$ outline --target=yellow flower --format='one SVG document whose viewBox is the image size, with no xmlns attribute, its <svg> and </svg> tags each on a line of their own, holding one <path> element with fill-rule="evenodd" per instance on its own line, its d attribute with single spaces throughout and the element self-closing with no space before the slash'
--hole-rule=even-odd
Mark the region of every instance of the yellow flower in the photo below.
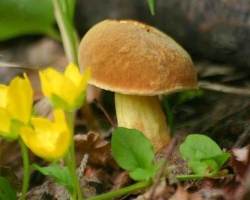
<svg viewBox="0 0 250 200">
<path fill-rule="evenodd" d="M 33 94 L 33 90 L 29 80 L 26 74 L 24 74 L 24 78 L 16 77 L 10 82 L 9 86 L 4 85 L 0 84 L 0 135 L 4 137 L 7 141 L 12 141 L 18 138 L 19 132 L 20 127 L 24 125 L 28 125 L 32 112 Z"/>
<path fill-rule="evenodd" d="M 81 75 L 77 66 L 72 63 L 70 63 L 65 70 L 64 74 L 61 74 L 55 70 L 51 68 L 38 72 L 41 80 L 41 84 L 42 90 L 44 95 L 51 100 L 52 104 L 55 108 L 61 108 L 68 111 L 72 111 L 79 108 L 83 104 L 85 96 L 85 92 L 88 80 L 90 76 L 90 68 L 87 68 L 84 74 L 85 75 Z"/>
<path fill-rule="evenodd" d="M 29 127 L 22 127 L 20 131 L 20 135 L 25 144 L 33 153 L 42 158 L 49 161 L 55 161 L 65 156 L 69 148 L 72 135 L 68 127 L 63 110 L 59 109 L 54 110 L 54 122 L 48 120 L 48 119 L 40 117 L 35 117 L 31 118 L 31 122 L 33 129 Z"/>
</svg>

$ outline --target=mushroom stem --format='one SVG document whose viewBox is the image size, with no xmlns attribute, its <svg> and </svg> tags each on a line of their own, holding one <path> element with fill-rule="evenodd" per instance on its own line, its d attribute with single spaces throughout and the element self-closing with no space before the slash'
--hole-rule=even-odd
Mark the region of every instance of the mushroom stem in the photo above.
<svg viewBox="0 0 250 200">
<path fill-rule="evenodd" d="M 116 111 L 118 126 L 140 130 L 152 143 L 154 148 L 155 152 L 159 152 L 163 148 L 169 143 L 171 139 L 168 128 L 165 115 L 162 110 L 160 102 L 158 96 L 146 96 L 126 95 L 118 93 L 115 93 L 115 101 Z"/>
</svg>

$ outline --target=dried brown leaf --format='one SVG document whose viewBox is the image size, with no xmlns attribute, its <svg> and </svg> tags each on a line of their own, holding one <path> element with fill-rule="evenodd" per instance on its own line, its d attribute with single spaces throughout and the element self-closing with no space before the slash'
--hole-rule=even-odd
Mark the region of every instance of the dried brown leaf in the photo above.
<svg viewBox="0 0 250 200">
<path fill-rule="evenodd" d="M 98 134 L 91 132 L 90 132 L 86 135 L 79 135 L 75 136 L 75 141 L 76 157 L 77 163 L 79 163 L 84 155 L 84 154 L 88 154 L 89 155 L 88 164 L 97 167 L 110 167 L 114 169 L 119 169 L 119 167 L 115 161 L 111 153 L 111 150 L 110 143 L 100 138 Z"/>
<path fill-rule="evenodd" d="M 189 199 L 196 200 L 202 200 L 202 197 L 198 194 L 190 194 L 183 188 L 179 185 L 178 185 L 177 189 L 174 195 L 169 198 L 169 200 L 191 200 Z"/>
<path fill-rule="evenodd" d="M 233 168 L 237 178 L 240 181 L 244 181 L 246 177 L 246 173 L 250 165 L 250 145 L 247 146 L 239 149 L 232 149 L 232 156 L 229 162 L 229 165 Z"/>
<path fill-rule="evenodd" d="M 6 178 L 9 182 L 10 184 L 15 190 L 20 191 L 21 191 L 21 183 L 18 179 L 18 178 L 15 174 L 11 169 L 12 168 L 6 167 L 1 167 L 0 165 L 0 176 Z"/>
<path fill-rule="evenodd" d="M 230 176 L 228 176 L 221 178 L 213 179 L 209 178 L 205 178 L 203 181 L 203 183 L 201 189 L 195 194 L 199 194 L 203 196 L 205 200 L 206 199 L 223 199 L 227 200 L 242 199 L 243 191 L 243 186 L 240 182 L 236 181 L 236 179 L 234 175 Z"/>
</svg>

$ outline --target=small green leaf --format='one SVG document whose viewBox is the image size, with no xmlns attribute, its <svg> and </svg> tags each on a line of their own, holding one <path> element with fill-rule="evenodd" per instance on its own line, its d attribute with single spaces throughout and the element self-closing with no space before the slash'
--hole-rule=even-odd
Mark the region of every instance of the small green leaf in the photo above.
<svg viewBox="0 0 250 200">
<path fill-rule="evenodd" d="M 193 100 L 193 99 L 201 97 L 203 95 L 203 91 L 201 90 L 194 92 L 184 92 L 174 93 L 170 95 L 164 95 L 162 96 L 162 100 L 163 108 L 167 116 L 170 132 L 170 133 L 172 137 L 174 133 L 174 122 L 173 112 L 175 107 L 180 104 Z"/>
<path fill-rule="evenodd" d="M 147 169 L 138 168 L 135 170 L 129 173 L 129 175 L 133 180 L 137 181 L 141 181 L 149 179 L 154 177 L 159 169 L 163 162 L 162 161 L 164 160 L 161 161 L 155 165 L 151 165 L 151 167 Z"/>
<path fill-rule="evenodd" d="M 154 15 L 155 15 L 155 9 L 154 4 L 154 0 L 148 0 L 148 4 L 150 9 L 151 14 Z"/>
<path fill-rule="evenodd" d="M 154 158 L 155 154 L 153 148 L 153 147 L 149 139 L 144 136 L 141 132 L 137 130 L 124 128 L 123 127 L 119 127 L 114 130 L 112 137 L 111 145 L 111 149 L 112 147 L 114 157 L 118 164 L 123 168 L 129 171 L 133 171 L 137 169 L 137 168 L 148 169 L 152 165 Z"/>
<path fill-rule="evenodd" d="M 194 99 L 202 97 L 204 94 L 205 93 L 201 90 L 200 90 L 193 92 L 194 91 L 180 92 L 175 94 L 177 95 L 175 100 L 176 100 L 175 102 L 177 105 L 180 104 L 190 101 Z"/>
<path fill-rule="evenodd" d="M 7 179 L 11 186 L 15 191 L 21 191 L 22 185 L 22 183 L 18 178 L 11 168 L 9 167 L 0 166 L 0 171 L 1 177 Z"/>
<path fill-rule="evenodd" d="M 200 175 L 205 175 L 206 171 L 209 167 L 206 163 L 203 163 L 199 161 L 190 161 L 188 164 L 189 169 L 195 174 Z"/>
<path fill-rule="evenodd" d="M 218 173 L 220 169 L 222 166 L 230 156 L 230 154 L 228 153 L 224 153 L 216 143 L 210 138 L 204 135 L 194 134 L 188 136 L 184 142 L 180 145 L 180 151 L 181 155 L 184 159 L 189 161 L 189 168 L 196 174 L 202 174 L 206 176 L 209 175 Z"/>
<path fill-rule="evenodd" d="M 207 176 L 211 173 L 217 172 L 220 171 L 216 169 L 218 169 L 218 167 L 215 161 L 213 160 L 208 160 L 206 161 L 190 161 L 188 165 L 188 166 L 193 173 L 195 174 Z"/>
<path fill-rule="evenodd" d="M 187 160 L 197 160 L 204 159 L 219 155 L 222 153 L 223 153 L 219 146 L 210 138 L 204 135 L 194 134 L 190 134 L 180 146 L 180 149 L 182 157 Z"/>
<path fill-rule="evenodd" d="M 73 182 L 69 169 L 66 167 L 62 167 L 55 163 L 53 163 L 49 166 L 45 167 L 41 167 L 35 164 L 34 164 L 31 166 L 32 168 L 37 170 L 43 174 L 44 175 L 48 176 L 52 176 L 57 183 L 61 185 L 66 187 L 69 191 L 73 191 Z"/>
<path fill-rule="evenodd" d="M 72 110 L 80 109 L 82 106 L 83 105 L 84 105 L 86 98 L 86 91 L 82 92 L 82 93 L 76 100 L 73 107 L 74 107 Z"/>
<path fill-rule="evenodd" d="M 17 199 L 16 195 L 16 191 L 12 188 L 8 180 L 2 177 L 0 177 L 0 200 L 15 200 Z"/>
<path fill-rule="evenodd" d="M 230 159 L 231 154 L 229 153 L 224 153 L 223 151 L 223 153 L 216 156 L 212 156 L 212 157 L 206 159 L 211 159 L 215 160 L 217 164 L 219 169 L 223 166 L 223 165 L 228 159 L 229 157 Z M 200 160 L 203 161 L 203 159 Z M 205 158 L 204 160 L 206 160 Z"/>
<path fill-rule="evenodd" d="M 72 108 L 70 108 L 69 104 L 62 98 L 59 96 L 55 94 L 52 94 L 51 97 L 51 103 L 53 108 L 57 109 L 59 108 L 60 110 L 60 108 L 64 110 L 71 111 L 72 111 Z"/>
<path fill-rule="evenodd" d="M 169 104 L 169 108 L 172 109 L 176 106 L 192 100 L 198 98 L 202 97 L 204 95 L 204 91 L 200 90 L 194 92 L 192 91 L 181 92 L 170 94 L 172 95 L 164 95 L 163 98 L 163 106 L 166 107 L 164 104 L 165 102 Z"/>
<path fill-rule="evenodd" d="M 137 130 L 124 128 L 122 127 L 117 127 L 113 133 L 111 142 L 111 146 L 113 153 L 115 159 L 120 166 L 124 169 L 130 171 L 129 175 L 133 180 L 137 181 L 141 181 L 147 179 L 153 178 L 158 170 L 162 164 L 162 161 L 153 166 L 153 162 L 155 155 L 152 144 L 149 139 L 144 136 L 141 132 Z"/>
<path fill-rule="evenodd" d="M 153 177 L 152 176 L 152 175 L 150 170 L 139 168 L 137 168 L 137 169 L 129 173 L 129 175 L 133 180 L 137 181 L 141 181 L 146 180 Z"/>
</svg>

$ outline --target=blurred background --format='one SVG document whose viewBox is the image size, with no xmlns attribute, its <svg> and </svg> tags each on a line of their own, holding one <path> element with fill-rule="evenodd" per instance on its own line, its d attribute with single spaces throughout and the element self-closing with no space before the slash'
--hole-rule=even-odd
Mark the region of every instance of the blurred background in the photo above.
<svg viewBox="0 0 250 200">
<path fill-rule="evenodd" d="M 247 0 L 155 0 L 155 14 L 153 17 L 150 13 L 147 1 L 139 0 L 109 0 L 105 1 L 99 0 L 92 1 L 84 0 L 77 0 L 75 20 L 77 28 L 81 36 L 92 26 L 96 23 L 107 18 L 118 19 L 135 19 L 149 24 L 156 27 L 171 36 L 178 42 L 192 55 L 194 59 L 208 59 L 215 62 L 222 63 L 229 63 L 244 69 L 250 69 L 250 11 L 250 2 Z"/>
</svg>

